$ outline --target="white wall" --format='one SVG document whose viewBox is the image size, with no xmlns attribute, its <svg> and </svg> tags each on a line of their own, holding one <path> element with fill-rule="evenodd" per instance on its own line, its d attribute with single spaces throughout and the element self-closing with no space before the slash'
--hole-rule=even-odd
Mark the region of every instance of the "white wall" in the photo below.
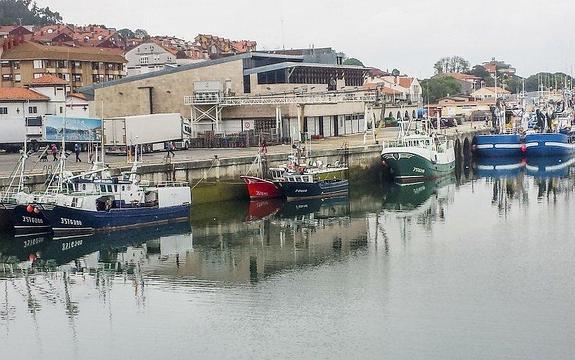
<svg viewBox="0 0 575 360">
<path fill-rule="evenodd" d="M 46 114 L 47 102 L 32 101 L 30 102 L 4 102 L 0 101 L 0 108 L 7 108 L 7 114 L 0 114 L 0 143 L 8 143 L 23 142 L 25 132 L 25 117 L 32 117 L 43 116 Z M 35 127 L 30 129 L 29 134 L 31 135 L 35 134 L 40 135 L 38 132 L 39 129 Z M 29 107 L 37 107 L 37 113 L 29 113 Z"/>
<path fill-rule="evenodd" d="M 87 101 L 73 97 L 68 97 L 66 103 L 66 117 L 83 118 L 89 118 L 89 105 L 88 101 Z"/>
</svg>

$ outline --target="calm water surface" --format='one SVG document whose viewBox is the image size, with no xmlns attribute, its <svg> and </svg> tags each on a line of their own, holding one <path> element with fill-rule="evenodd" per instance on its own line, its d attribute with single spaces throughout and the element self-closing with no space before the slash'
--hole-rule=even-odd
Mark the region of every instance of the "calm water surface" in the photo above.
<svg viewBox="0 0 575 360">
<path fill-rule="evenodd" d="M 0 349 L 1 359 L 173 359 L 194 358 L 217 359 L 352 359 L 569 359 L 575 355 L 575 192 L 575 169 L 563 165 L 543 171 L 546 164 L 513 162 L 505 164 L 484 163 L 456 178 L 401 187 L 388 185 L 355 186 L 349 200 L 341 199 L 305 203 L 259 202 L 237 202 L 195 207 L 191 225 L 109 235 L 59 240 L 44 237 L 0 240 Z"/>
</svg>

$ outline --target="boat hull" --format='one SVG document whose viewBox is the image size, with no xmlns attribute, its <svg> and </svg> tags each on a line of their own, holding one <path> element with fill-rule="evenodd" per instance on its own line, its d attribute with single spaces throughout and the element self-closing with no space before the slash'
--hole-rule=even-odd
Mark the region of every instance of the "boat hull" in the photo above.
<svg viewBox="0 0 575 360">
<path fill-rule="evenodd" d="M 435 162 L 426 156 L 412 152 L 408 150 L 397 150 L 382 153 L 381 158 L 385 165 L 389 167 L 390 175 L 398 182 L 412 182 L 438 178 L 448 175 L 454 172 L 455 168 L 455 162 L 454 155 L 452 161 L 442 162 Z"/>
<path fill-rule="evenodd" d="M 54 235 L 57 236 L 83 234 L 99 231 L 111 231 L 135 228 L 179 222 L 184 221 L 189 221 L 190 209 L 190 205 L 180 205 L 161 208 L 155 207 L 123 208 L 114 208 L 107 211 L 95 211 L 72 208 L 67 206 L 51 205 L 43 205 L 43 211 L 51 224 Z"/>
<path fill-rule="evenodd" d="M 529 134 L 525 136 L 526 155 L 529 157 L 535 157 L 542 156 L 540 157 L 553 156 L 566 156 L 575 152 L 575 144 L 571 143 L 568 135 L 560 133 L 543 133 L 541 134 Z"/>
<path fill-rule="evenodd" d="M 0 231 L 17 235 L 26 235 L 45 234 L 51 232 L 51 224 L 45 214 L 39 206 L 34 204 L 26 205 L 21 205 L 6 203 L 0 203 Z"/>
<path fill-rule="evenodd" d="M 346 195 L 349 190 L 349 184 L 348 180 L 337 180 L 333 181 L 302 182 L 277 182 L 277 185 L 282 189 L 284 194 L 288 200 L 294 200 L 307 199 L 322 198 Z"/>
<path fill-rule="evenodd" d="M 524 155 L 526 149 L 523 143 L 522 143 L 520 135 L 514 134 L 493 134 L 491 135 L 476 135 L 474 138 L 474 145 L 475 153 L 480 157 L 520 157 Z"/>
<path fill-rule="evenodd" d="M 256 177 L 246 176 L 241 176 L 241 178 L 245 183 L 247 187 L 248 193 L 251 199 L 263 199 L 278 198 L 283 196 L 282 190 L 272 181 Z"/>
</svg>

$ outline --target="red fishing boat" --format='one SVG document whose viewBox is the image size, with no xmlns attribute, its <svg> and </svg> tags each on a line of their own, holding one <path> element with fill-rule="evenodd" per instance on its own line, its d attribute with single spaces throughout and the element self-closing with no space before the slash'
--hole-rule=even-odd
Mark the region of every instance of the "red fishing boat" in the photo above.
<svg viewBox="0 0 575 360">
<path fill-rule="evenodd" d="M 283 196 L 283 192 L 273 181 L 264 179 L 258 177 L 250 176 L 241 176 L 240 178 L 246 183 L 249 195 L 251 199 L 260 199 L 277 198 Z"/>
</svg>

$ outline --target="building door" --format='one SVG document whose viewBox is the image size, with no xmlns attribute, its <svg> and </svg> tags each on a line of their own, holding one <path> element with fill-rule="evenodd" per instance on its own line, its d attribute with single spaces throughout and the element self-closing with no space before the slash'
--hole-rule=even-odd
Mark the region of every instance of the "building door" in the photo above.
<svg viewBox="0 0 575 360">
<path fill-rule="evenodd" d="M 333 130 L 334 136 L 339 136 L 339 131 L 338 116 L 333 116 Z"/>
<path fill-rule="evenodd" d="M 321 115 L 319 118 L 319 135 L 323 137 L 324 135 L 324 123 L 323 118 Z"/>
</svg>

